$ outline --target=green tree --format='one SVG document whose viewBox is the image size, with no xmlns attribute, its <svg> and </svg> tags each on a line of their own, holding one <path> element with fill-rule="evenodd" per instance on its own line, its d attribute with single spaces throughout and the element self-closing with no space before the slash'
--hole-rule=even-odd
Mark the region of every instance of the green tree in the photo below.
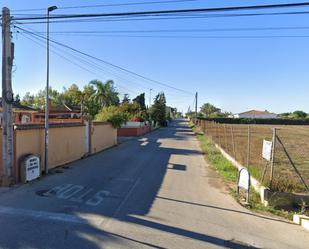
<svg viewBox="0 0 309 249">
<path fill-rule="evenodd" d="M 96 98 L 101 107 L 105 107 L 115 105 L 119 105 L 119 94 L 116 90 L 114 84 L 115 83 L 111 80 L 109 80 L 104 83 L 98 80 L 94 80 L 89 83 L 89 84 L 95 86 L 96 90 Z"/>
<path fill-rule="evenodd" d="M 64 90 L 62 94 L 63 101 L 67 104 L 75 106 L 80 106 L 82 103 L 83 98 L 83 94 L 82 92 L 76 84 L 72 84 L 68 89 L 64 88 Z"/>
<path fill-rule="evenodd" d="M 123 111 L 119 106 L 110 106 L 108 107 L 103 107 L 99 113 L 95 116 L 95 119 L 98 121 L 106 121 L 111 123 L 113 127 L 118 128 L 120 128 L 122 124 L 126 123 L 128 119 L 128 113 Z"/>
<path fill-rule="evenodd" d="M 130 101 L 129 94 L 124 94 L 123 98 L 121 103 L 123 104 L 126 103 L 130 103 Z"/>
<path fill-rule="evenodd" d="M 29 106 L 36 108 L 43 109 L 45 108 L 45 104 L 46 90 L 39 90 L 38 94 L 32 95 L 28 92 L 25 95 L 21 101 L 21 104 Z M 49 91 L 49 97 L 51 101 L 53 106 L 56 106 L 61 104 L 62 102 L 62 96 L 58 91 L 53 89 L 50 86 Z"/>
<path fill-rule="evenodd" d="M 145 93 L 143 93 L 139 95 L 134 98 L 133 101 L 134 103 L 138 103 L 140 106 L 142 110 L 146 110 L 145 99 Z"/>
<path fill-rule="evenodd" d="M 217 113 L 221 111 L 221 109 L 216 107 L 213 105 L 209 103 L 205 103 L 205 105 L 204 103 L 200 109 L 200 112 L 204 114 L 207 118 L 208 117 L 212 114 Z"/>
<path fill-rule="evenodd" d="M 20 104 L 21 102 L 20 96 L 18 93 L 15 97 L 14 95 L 14 101 L 16 104 Z"/>
<path fill-rule="evenodd" d="M 21 102 L 22 105 L 29 106 L 34 106 L 34 100 L 35 98 L 33 94 L 30 94 L 30 92 L 26 92 L 26 93 L 22 99 Z"/>
<path fill-rule="evenodd" d="M 307 113 L 303 111 L 299 110 L 293 112 L 293 117 L 297 119 L 303 119 L 307 117 Z"/>
<path fill-rule="evenodd" d="M 161 125 L 163 125 L 166 121 L 166 100 L 165 96 L 163 92 L 161 92 L 155 97 L 154 102 L 151 108 L 150 109 L 150 118 Z"/>
<path fill-rule="evenodd" d="M 93 85 L 87 84 L 89 85 L 84 86 L 84 88 L 82 92 L 82 97 L 83 109 L 84 114 L 91 115 L 89 116 L 95 117 L 96 113 L 97 115 L 101 107 L 97 100 L 96 95 L 96 90 L 95 90 Z"/>
</svg>

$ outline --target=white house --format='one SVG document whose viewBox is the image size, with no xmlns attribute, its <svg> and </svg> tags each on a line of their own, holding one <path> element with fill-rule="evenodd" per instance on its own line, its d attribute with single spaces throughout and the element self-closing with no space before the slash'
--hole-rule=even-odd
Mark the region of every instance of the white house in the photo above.
<svg viewBox="0 0 309 249">
<path fill-rule="evenodd" d="M 267 110 L 263 111 L 253 110 L 251 110 L 246 112 L 235 114 L 234 113 L 233 118 L 254 118 L 269 119 L 273 119 L 277 118 L 277 114 L 268 112 Z"/>
</svg>

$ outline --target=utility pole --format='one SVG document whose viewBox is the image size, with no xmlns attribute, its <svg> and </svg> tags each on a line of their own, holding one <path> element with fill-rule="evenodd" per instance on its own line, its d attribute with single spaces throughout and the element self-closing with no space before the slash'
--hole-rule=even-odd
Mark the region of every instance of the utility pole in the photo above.
<svg viewBox="0 0 309 249">
<path fill-rule="evenodd" d="M 153 89 L 150 88 L 149 93 L 149 109 L 151 106 L 151 93 Z"/>
<path fill-rule="evenodd" d="M 198 98 L 198 92 L 196 92 L 195 97 L 195 118 L 197 121 L 197 112 Z"/>
<path fill-rule="evenodd" d="M 45 158 L 44 162 L 45 168 L 45 174 L 48 174 L 48 153 L 49 133 L 49 13 L 52 11 L 56 10 L 58 8 L 55 6 L 49 6 L 47 10 L 47 58 L 46 56 L 47 60 L 46 66 L 47 64 L 46 79 L 46 87 L 45 106 Z"/>
<path fill-rule="evenodd" d="M 8 8 L 4 7 L 2 10 L 2 45 L 3 43 L 2 52 L 2 107 L 3 111 L 2 124 L 2 151 L 4 170 L 4 174 L 7 180 L 6 184 L 9 184 L 10 177 L 12 176 L 13 160 L 13 126 L 12 105 L 13 101 L 12 82 L 12 69 L 14 54 L 14 47 L 11 41 L 10 18 L 10 12 Z"/>
</svg>

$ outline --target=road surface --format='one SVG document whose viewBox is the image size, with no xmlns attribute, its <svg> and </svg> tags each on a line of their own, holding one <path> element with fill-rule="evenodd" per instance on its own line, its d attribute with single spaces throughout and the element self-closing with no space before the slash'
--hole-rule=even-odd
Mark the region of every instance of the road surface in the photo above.
<svg viewBox="0 0 309 249">
<path fill-rule="evenodd" d="M 170 127 L 157 130 L 143 137 L 128 139 L 116 147 L 79 161 L 75 162 L 40 180 L 31 183 L 0 191 L 0 248 L 83 248 L 184 248 L 188 249 L 195 248 L 309 248 L 309 233 L 288 221 L 252 213 L 240 206 L 227 192 L 217 174 L 206 164 L 199 148 L 199 143 L 184 121 L 175 121 Z"/>
</svg>

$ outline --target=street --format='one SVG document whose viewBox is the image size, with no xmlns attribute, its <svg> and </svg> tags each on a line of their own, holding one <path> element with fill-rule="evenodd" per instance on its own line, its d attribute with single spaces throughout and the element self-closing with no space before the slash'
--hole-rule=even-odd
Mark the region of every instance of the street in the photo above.
<svg viewBox="0 0 309 249">
<path fill-rule="evenodd" d="M 280 218 L 253 213 L 242 207 L 230 196 L 221 179 L 206 163 L 200 150 L 198 141 L 184 119 L 173 122 L 169 127 L 157 130 L 143 137 L 127 139 L 115 147 L 55 170 L 48 176 L 27 184 L 0 191 L 0 248 L 161 248 L 309 248 L 309 233 L 300 227 Z"/>
</svg>

